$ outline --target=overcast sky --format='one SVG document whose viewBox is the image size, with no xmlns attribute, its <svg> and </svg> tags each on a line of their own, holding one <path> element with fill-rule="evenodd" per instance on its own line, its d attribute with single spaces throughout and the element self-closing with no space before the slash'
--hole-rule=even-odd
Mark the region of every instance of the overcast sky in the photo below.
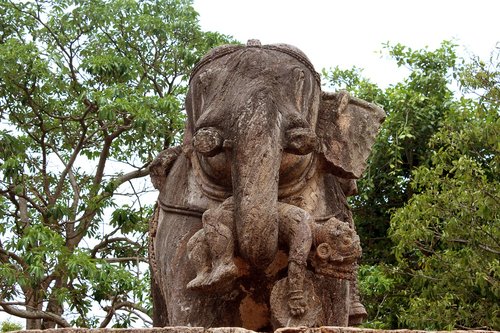
<svg viewBox="0 0 500 333">
<path fill-rule="evenodd" d="M 444 40 L 454 40 L 470 52 L 487 58 L 500 38 L 500 0 L 476 0 L 472 1 L 424 0 L 415 1 L 395 0 L 349 0 L 340 1 L 332 0 L 194 0 L 194 6 L 200 15 L 199 19 L 203 30 L 216 31 L 234 36 L 238 40 L 242 42 L 255 38 L 261 40 L 263 44 L 274 43 L 288 43 L 298 47 L 308 55 L 317 71 L 337 65 L 347 69 L 353 66 L 364 68 L 364 75 L 379 84 L 385 85 L 400 79 L 405 71 L 398 71 L 396 65 L 386 58 L 381 57 L 382 44 L 386 42 L 399 43 L 415 48 L 429 47 L 436 48 Z"/>
</svg>

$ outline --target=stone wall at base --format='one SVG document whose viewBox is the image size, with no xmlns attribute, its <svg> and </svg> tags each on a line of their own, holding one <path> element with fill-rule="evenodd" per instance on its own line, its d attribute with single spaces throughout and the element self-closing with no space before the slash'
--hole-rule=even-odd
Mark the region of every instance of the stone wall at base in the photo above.
<svg viewBox="0 0 500 333">
<path fill-rule="evenodd" d="M 257 333 L 243 328 L 235 327 L 228 327 L 210 328 L 177 326 L 172 327 L 154 328 L 137 328 L 115 329 L 109 328 L 99 329 L 67 328 L 40 330 L 28 330 L 13 332 L 14 333 Z M 500 331 L 474 330 L 435 331 L 413 330 L 402 329 L 398 330 L 384 330 L 363 328 L 347 327 L 325 327 L 316 328 L 300 327 L 289 327 L 276 330 L 275 333 L 427 333 L 431 332 L 456 333 L 500 333 Z"/>
</svg>

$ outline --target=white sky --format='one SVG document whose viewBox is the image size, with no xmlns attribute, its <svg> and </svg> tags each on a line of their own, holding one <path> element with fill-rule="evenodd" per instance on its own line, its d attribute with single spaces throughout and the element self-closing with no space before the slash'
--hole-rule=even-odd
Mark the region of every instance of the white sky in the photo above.
<svg viewBox="0 0 500 333">
<path fill-rule="evenodd" d="M 440 41 L 453 39 L 467 51 L 487 58 L 500 38 L 500 0 L 451 1 L 447 0 L 421 0 L 417 1 L 393 0 L 267 0 L 194 0 L 194 6 L 198 13 L 202 29 L 231 35 L 241 42 L 245 42 L 249 39 L 260 39 L 263 44 L 276 43 L 287 43 L 297 46 L 308 55 L 317 71 L 338 65 L 347 69 L 354 65 L 364 69 L 364 75 L 376 83 L 384 85 L 396 82 L 404 75 L 404 71 L 398 71 L 394 62 L 381 57 L 382 44 L 389 41 L 393 44 L 401 43 L 415 49 L 427 46 L 433 49 L 439 46 Z"/>
</svg>

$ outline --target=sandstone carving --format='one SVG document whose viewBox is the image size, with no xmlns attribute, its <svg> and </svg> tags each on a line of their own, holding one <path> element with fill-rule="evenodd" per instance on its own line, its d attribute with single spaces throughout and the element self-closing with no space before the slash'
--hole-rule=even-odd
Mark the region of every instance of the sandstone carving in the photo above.
<svg viewBox="0 0 500 333">
<path fill-rule="evenodd" d="M 346 197 L 357 192 L 355 180 L 361 176 L 376 135 L 385 115 L 379 107 L 350 96 L 346 92 L 326 93 L 321 91 L 319 77 L 307 57 L 295 47 L 285 44 L 263 45 L 253 39 L 246 45 L 226 45 L 214 49 L 197 64 L 191 75 L 186 102 L 187 120 L 183 146 L 163 150 L 150 166 L 152 182 L 159 191 L 158 206 L 150 226 L 150 250 L 155 326 L 171 325 L 213 327 L 233 326 L 259 331 L 267 331 L 288 326 L 318 327 L 327 325 L 344 326 L 359 324 L 367 315 L 358 297 L 356 282 L 357 262 L 362 252 Z"/>
<path fill-rule="evenodd" d="M 161 328 L 111 328 L 99 329 L 77 328 L 63 328 L 40 330 L 29 330 L 15 331 L 15 333 L 103 333 L 257 333 L 243 328 L 231 327 L 208 328 L 200 327 L 163 327 Z M 276 330 L 275 333 L 427 333 L 430 331 L 418 330 L 408 330 L 404 329 L 394 330 L 368 329 L 355 328 L 329 327 L 307 328 L 309 327 L 288 327 Z M 451 331 L 432 331 L 438 333 L 495 333 L 499 331 L 477 330 L 455 330 Z"/>
</svg>

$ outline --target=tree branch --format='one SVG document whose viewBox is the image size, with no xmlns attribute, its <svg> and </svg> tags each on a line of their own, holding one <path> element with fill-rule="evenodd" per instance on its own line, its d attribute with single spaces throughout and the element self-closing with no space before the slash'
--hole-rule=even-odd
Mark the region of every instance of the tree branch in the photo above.
<svg viewBox="0 0 500 333">
<path fill-rule="evenodd" d="M 74 221 L 76 218 L 78 206 L 80 199 L 80 189 L 77 183 L 76 179 L 74 175 L 71 167 L 67 168 L 68 172 L 68 176 L 70 181 L 70 184 L 73 190 L 73 201 L 71 205 L 70 209 L 73 215 L 73 216 L 69 217 L 69 221 L 66 225 L 66 231 L 67 237 L 71 237 L 74 232 Z M 56 149 L 52 149 L 61 162 L 66 166 L 62 157 Z"/>
<path fill-rule="evenodd" d="M 49 201 L 52 205 L 55 201 L 61 194 L 65 181 L 66 175 L 68 174 L 80 152 L 83 147 L 84 141 L 85 143 L 87 129 L 82 127 L 82 132 L 77 145 L 74 150 L 68 162 L 62 164 L 65 164 L 65 168 L 61 174 L 55 190 L 52 196 Z M 57 150 L 52 147 L 55 152 Z"/>
<path fill-rule="evenodd" d="M 151 326 L 153 325 L 153 321 L 150 319 L 143 318 L 145 317 L 138 312 L 140 311 L 136 311 L 129 309 L 125 310 L 129 312 L 132 314 L 136 315 L 141 320 L 145 323 Z M 146 312 L 145 312 L 146 314 L 148 313 Z M 148 316 L 149 318 L 149 315 Z"/>
<path fill-rule="evenodd" d="M 138 261 L 148 263 L 148 259 L 144 257 L 123 257 L 119 258 L 106 258 L 102 259 L 109 263 L 113 263 L 130 262 L 136 262 Z"/>
<path fill-rule="evenodd" d="M 100 328 L 105 328 L 110 322 L 112 318 L 116 311 L 115 305 L 116 297 L 113 299 L 112 304 L 110 307 L 104 307 L 103 310 L 107 311 L 107 313 L 104 319 L 101 323 L 99 327 Z"/>
<path fill-rule="evenodd" d="M 480 244 L 478 244 L 479 248 L 480 248 L 488 252 L 498 255 L 500 254 L 500 251 L 494 249 L 486 245 Z M 471 245 L 471 242 L 467 240 L 461 239 L 448 239 L 448 241 L 456 243 Z"/>
<path fill-rule="evenodd" d="M 19 209 L 20 219 L 21 223 L 25 226 L 27 226 L 31 223 L 30 222 L 28 214 L 28 209 L 27 200 L 23 197 L 20 196 L 19 199 Z"/>
<path fill-rule="evenodd" d="M 0 256 L 0 261 L 5 262 L 6 262 L 2 257 L 6 258 L 4 257 L 10 258 L 17 262 L 24 270 L 28 269 L 28 266 L 24 259 L 20 257 L 16 254 L 12 252 L 4 250 L 3 247 L 0 242 L 0 254 L 1 254 L 4 256 Z"/>
<path fill-rule="evenodd" d="M 104 248 L 110 244 L 116 242 L 125 242 L 138 247 L 142 246 L 138 243 L 133 241 L 126 237 L 117 237 L 113 238 L 105 237 L 103 241 L 102 241 L 93 248 L 90 254 L 91 258 L 96 258 L 96 255 L 99 251 L 100 250 Z"/>
<path fill-rule="evenodd" d="M 79 231 L 74 234 L 68 241 L 76 246 L 83 237 L 86 231 L 92 220 L 97 212 L 95 209 L 87 208 L 83 215 L 84 217 L 80 218 L 81 223 L 78 227 Z M 115 188 L 117 188 L 122 184 L 130 180 L 143 177 L 149 174 L 149 170 L 147 167 L 150 163 L 146 163 L 141 169 L 135 170 L 117 177 L 113 182 L 116 184 Z M 103 157 L 103 153 L 102 151 L 99 164 L 102 164 L 102 170 L 97 172 L 94 181 L 94 186 L 99 185 L 102 180 L 103 175 L 104 171 L 104 166 L 106 162 L 106 158 Z M 113 195 L 113 192 L 103 192 L 100 200 L 104 200 L 108 198 Z M 95 183 L 98 178 L 99 182 Z M 101 160 L 102 157 L 105 160 Z"/>
<path fill-rule="evenodd" d="M 128 301 L 116 302 L 116 304 L 114 299 L 113 302 L 111 306 L 104 307 L 103 309 L 108 312 L 105 318 L 101 324 L 100 323 L 100 328 L 104 328 L 108 325 L 116 311 L 121 309 L 124 308 L 134 309 L 138 311 L 142 312 L 146 314 L 148 313 L 146 309 Z"/>
<path fill-rule="evenodd" d="M 93 183 L 94 187 L 101 183 L 104 173 L 105 166 L 108 159 L 111 147 L 113 140 L 117 138 L 121 134 L 127 130 L 131 128 L 131 120 L 125 117 L 125 122 L 124 126 L 121 126 L 112 133 L 106 136 L 104 140 L 104 145 L 101 151 Z"/>
<path fill-rule="evenodd" d="M 36 204 L 36 202 L 31 198 L 28 195 L 24 194 L 20 195 L 16 194 L 13 187 L 9 188 L 9 194 L 10 194 L 9 198 L 11 202 L 15 205 L 17 209 L 21 210 L 22 209 L 21 199 L 28 203 L 41 214 L 43 215 L 45 211 L 45 209 Z M 16 195 L 20 199 L 19 202 L 15 200 Z M 46 204 L 43 202 L 42 200 L 43 204 Z"/>
<path fill-rule="evenodd" d="M 43 319 L 52 321 L 56 323 L 62 327 L 71 327 L 71 325 L 63 318 L 53 313 L 43 311 L 35 310 L 23 310 L 9 304 L 0 299 L 0 305 L 4 310 L 7 313 L 14 316 L 23 318 L 28 319 Z"/>
<path fill-rule="evenodd" d="M 147 167 L 149 164 L 144 165 L 141 169 L 135 170 L 128 173 L 122 175 L 116 178 L 115 182 L 117 186 L 121 185 L 126 182 L 131 181 L 129 180 L 140 178 L 149 175 L 149 170 Z"/>
</svg>

